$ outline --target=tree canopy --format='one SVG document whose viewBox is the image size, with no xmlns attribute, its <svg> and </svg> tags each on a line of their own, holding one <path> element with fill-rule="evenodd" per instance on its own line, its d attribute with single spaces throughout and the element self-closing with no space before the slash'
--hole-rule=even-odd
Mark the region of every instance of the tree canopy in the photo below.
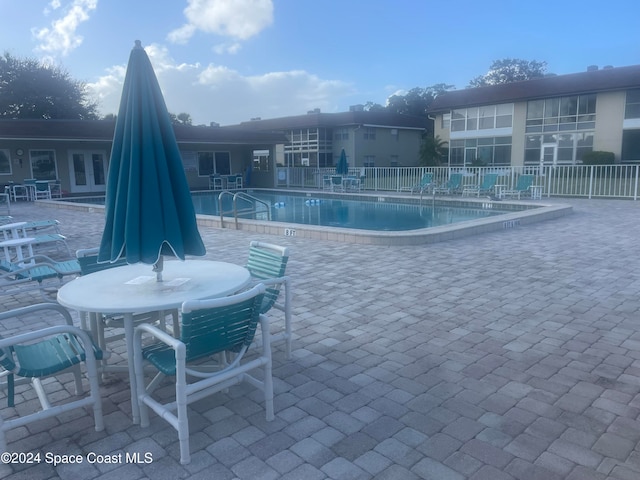
<svg viewBox="0 0 640 480">
<path fill-rule="evenodd" d="M 89 100 L 85 83 L 72 79 L 68 72 L 59 67 L 46 65 L 34 59 L 19 59 L 6 52 L 0 58 L 0 118 L 13 119 L 98 119 L 97 104 Z"/>
<path fill-rule="evenodd" d="M 192 119 L 189 113 L 179 113 L 178 115 L 171 113 L 169 113 L 169 114 L 172 124 L 177 125 L 192 125 Z"/>
<path fill-rule="evenodd" d="M 468 87 L 478 87 L 510 83 L 520 81 L 544 77 L 547 69 L 547 62 L 531 61 L 518 59 L 506 58 L 499 60 L 495 60 L 491 65 L 487 73 L 476 77 L 470 81 Z"/>
<path fill-rule="evenodd" d="M 394 94 L 388 98 L 386 106 L 371 102 L 365 103 L 365 110 L 370 111 L 387 111 L 395 113 L 418 116 L 427 116 L 427 110 L 432 101 L 440 94 L 453 88 L 453 85 L 449 85 L 444 83 L 440 83 L 424 88 L 416 87 L 411 89 L 405 94 Z"/>
</svg>

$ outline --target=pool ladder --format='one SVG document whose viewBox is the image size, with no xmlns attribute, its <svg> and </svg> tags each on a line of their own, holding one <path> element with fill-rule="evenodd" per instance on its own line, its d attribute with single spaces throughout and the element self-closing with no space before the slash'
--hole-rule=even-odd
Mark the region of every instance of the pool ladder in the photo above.
<svg viewBox="0 0 640 480">
<path fill-rule="evenodd" d="M 238 214 L 245 214 L 249 213 L 252 214 L 260 212 L 257 207 L 258 204 L 264 205 L 268 220 L 271 221 L 271 209 L 269 203 L 244 192 L 240 192 L 234 193 L 225 189 L 218 195 L 218 207 L 220 214 L 220 223 L 222 228 L 224 228 L 224 214 L 232 213 L 235 220 L 235 229 L 238 230 Z M 223 196 L 232 195 L 232 211 L 228 212 L 224 212 L 222 206 L 222 202 Z M 241 199 L 252 202 L 252 207 L 239 210 L 238 211 L 237 200 Z"/>
</svg>

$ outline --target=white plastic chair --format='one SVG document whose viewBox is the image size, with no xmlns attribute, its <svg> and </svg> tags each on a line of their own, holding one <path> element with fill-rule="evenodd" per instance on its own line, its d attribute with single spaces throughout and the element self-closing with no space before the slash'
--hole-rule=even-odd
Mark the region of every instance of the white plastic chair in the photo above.
<svg viewBox="0 0 640 480">
<path fill-rule="evenodd" d="M 49 327 L 0 339 L 0 376 L 5 377 L 6 381 L 2 386 L 6 387 L 9 408 L 14 406 L 14 385 L 19 384 L 31 383 L 43 409 L 33 413 L 23 414 L 26 404 L 16 408 L 17 417 L 5 420 L 0 415 L 0 452 L 7 451 L 5 432 L 18 427 L 62 414 L 71 410 L 88 406 L 93 408 L 96 432 L 104 429 L 96 359 L 101 357 L 101 351 L 95 348 L 86 332 L 74 326 L 69 312 L 63 307 L 56 304 L 49 303 L 34 305 L 0 313 L 0 321 L 18 318 L 33 314 L 46 314 L 48 319 L 57 314 L 63 317 L 66 324 Z M 41 379 L 69 370 L 74 373 L 76 394 L 80 396 L 83 392 L 80 363 L 85 363 L 90 389 L 90 395 L 73 401 L 52 405 L 43 385 Z"/>
<path fill-rule="evenodd" d="M 188 404 L 245 381 L 263 391 L 267 421 L 274 419 L 272 368 L 268 318 L 258 312 L 265 289 L 264 285 L 257 285 L 251 289 L 236 295 L 216 299 L 187 301 L 182 304 L 182 325 L 180 339 L 176 339 L 159 329 L 147 324 L 136 327 L 134 338 L 134 361 L 137 389 L 137 398 L 140 407 L 141 427 L 149 426 L 148 406 L 177 430 L 180 444 L 180 460 L 182 464 L 190 463 Z M 152 397 L 154 391 L 166 376 L 175 377 L 175 401 L 164 403 Z M 262 349 L 259 356 L 246 360 L 244 356 L 252 342 L 259 321 L 262 334 Z M 145 388 L 143 359 L 158 369 L 158 373 Z M 230 362 L 206 362 L 212 356 L 228 353 L 233 357 Z M 262 381 L 248 373 L 258 369 L 263 370 Z M 158 343 L 148 345 L 147 340 L 151 335 Z"/>
</svg>

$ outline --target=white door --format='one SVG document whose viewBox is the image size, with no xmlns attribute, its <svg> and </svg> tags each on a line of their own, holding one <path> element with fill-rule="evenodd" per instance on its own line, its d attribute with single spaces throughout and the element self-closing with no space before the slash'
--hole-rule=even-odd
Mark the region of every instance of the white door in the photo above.
<svg viewBox="0 0 640 480">
<path fill-rule="evenodd" d="M 542 144 L 541 152 L 540 165 L 542 167 L 546 166 L 550 166 L 555 167 L 557 164 L 557 144 Z"/>
<path fill-rule="evenodd" d="M 104 193 L 106 189 L 106 158 L 104 152 L 75 151 L 70 153 L 70 188 L 72 193 Z"/>
</svg>

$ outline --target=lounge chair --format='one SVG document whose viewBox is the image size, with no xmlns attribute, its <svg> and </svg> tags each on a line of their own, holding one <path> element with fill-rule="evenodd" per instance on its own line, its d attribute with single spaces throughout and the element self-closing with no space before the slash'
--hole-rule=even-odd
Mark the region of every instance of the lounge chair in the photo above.
<svg viewBox="0 0 640 480">
<path fill-rule="evenodd" d="M 249 256 L 246 266 L 254 280 L 263 284 L 267 287 L 259 313 L 264 314 L 274 308 L 284 313 L 284 331 L 271 336 L 271 343 L 285 340 L 285 356 L 288 360 L 291 356 L 292 332 L 292 314 L 291 307 L 292 293 L 290 279 L 285 273 L 289 255 L 289 248 L 264 242 L 252 241 L 250 245 Z M 283 294 L 281 300 L 281 291 Z"/>
<path fill-rule="evenodd" d="M 419 183 L 410 187 L 402 187 L 400 191 L 409 191 L 413 194 L 414 193 L 423 193 L 433 187 L 433 173 L 429 172 L 423 175 Z"/>
<path fill-rule="evenodd" d="M 509 190 L 503 190 L 501 195 L 505 197 L 508 196 L 512 197 L 517 196 L 518 200 L 522 196 L 520 195 L 526 192 L 530 194 L 530 187 L 532 186 L 534 179 L 534 175 L 523 175 L 525 174 L 519 176 L 514 188 Z"/>
<path fill-rule="evenodd" d="M 462 183 L 463 175 L 462 173 L 452 173 L 450 176 L 448 181 L 443 185 L 439 187 L 435 187 L 433 190 L 433 193 L 452 194 L 460 191 Z"/>
<path fill-rule="evenodd" d="M 8 406 L 13 407 L 15 402 L 14 385 L 31 383 L 43 410 L 24 414 L 33 409 L 30 402 L 22 402 L 15 410 L 17 417 L 5 420 L 0 417 L 0 452 L 7 452 L 5 432 L 31 423 L 63 414 L 74 409 L 92 406 L 96 431 L 102 431 L 104 426 L 96 360 L 102 357 L 100 350 L 96 349 L 87 333 L 73 325 L 72 319 L 68 311 L 60 305 L 50 303 L 34 305 L 0 313 L 0 322 L 23 318 L 27 315 L 35 315 L 39 322 L 44 314 L 47 320 L 61 315 L 65 321 L 64 325 L 53 326 L 0 339 L 0 358 L 1 376 L 6 378 L 6 382 L 2 384 L 6 389 Z M 90 389 L 90 395 L 73 401 L 52 405 L 40 379 L 71 369 L 75 378 L 76 395 L 83 394 L 80 363 L 85 363 Z"/>
<path fill-rule="evenodd" d="M 482 194 L 489 194 L 494 188 L 498 178 L 498 173 L 488 173 L 484 175 L 481 185 L 473 185 L 465 186 L 462 192 L 462 196 L 473 195 L 478 197 Z"/>
<path fill-rule="evenodd" d="M 211 174 L 209 177 L 209 190 L 222 190 L 223 186 L 223 180 L 221 176 L 217 174 Z"/>
<path fill-rule="evenodd" d="M 70 279 L 76 277 L 80 272 L 80 266 L 76 260 L 60 261 L 56 261 L 44 255 L 33 255 L 35 256 L 25 257 L 20 264 L 8 262 L 7 260 L 0 260 L 0 272 L 5 272 L 0 275 L 0 295 L 20 293 L 23 286 L 33 282 L 37 284 L 33 286 L 38 288 L 45 301 L 55 301 L 48 296 L 46 280 L 58 280 L 57 287 L 61 286 L 66 278 Z"/>
<path fill-rule="evenodd" d="M 59 228 L 60 222 L 54 219 L 47 220 L 43 220 L 27 222 L 22 226 L 26 236 L 34 238 L 33 246 L 39 246 L 53 243 L 57 249 L 60 244 L 64 245 L 68 255 L 71 256 L 71 252 L 66 241 L 66 237 L 62 235 Z"/>
<path fill-rule="evenodd" d="M 190 462 L 188 405 L 244 381 L 263 391 L 267 422 L 274 419 L 272 365 L 268 316 L 258 314 L 265 288 L 260 284 L 247 291 L 236 295 L 213 299 L 188 301 L 182 304 L 182 324 L 180 340 L 146 323 L 135 328 L 134 343 L 134 363 L 137 388 L 137 398 L 140 408 L 141 427 L 147 427 L 149 423 L 148 406 L 177 430 L 180 448 L 180 463 L 186 464 Z M 165 404 L 151 395 L 166 376 L 175 377 L 175 400 Z M 262 333 L 262 347 L 259 354 L 244 358 L 252 342 L 258 322 Z M 158 374 L 145 386 L 143 359 L 158 369 Z M 213 356 L 223 356 L 224 362 L 206 362 Z M 249 375 L 252 370 L 262 370 L 262 379 Z M 147 344 L 151 336 L 157 343 Z M 226 358 L 227 354 L 231 357 L 230 361 Z"/>
</svg>

